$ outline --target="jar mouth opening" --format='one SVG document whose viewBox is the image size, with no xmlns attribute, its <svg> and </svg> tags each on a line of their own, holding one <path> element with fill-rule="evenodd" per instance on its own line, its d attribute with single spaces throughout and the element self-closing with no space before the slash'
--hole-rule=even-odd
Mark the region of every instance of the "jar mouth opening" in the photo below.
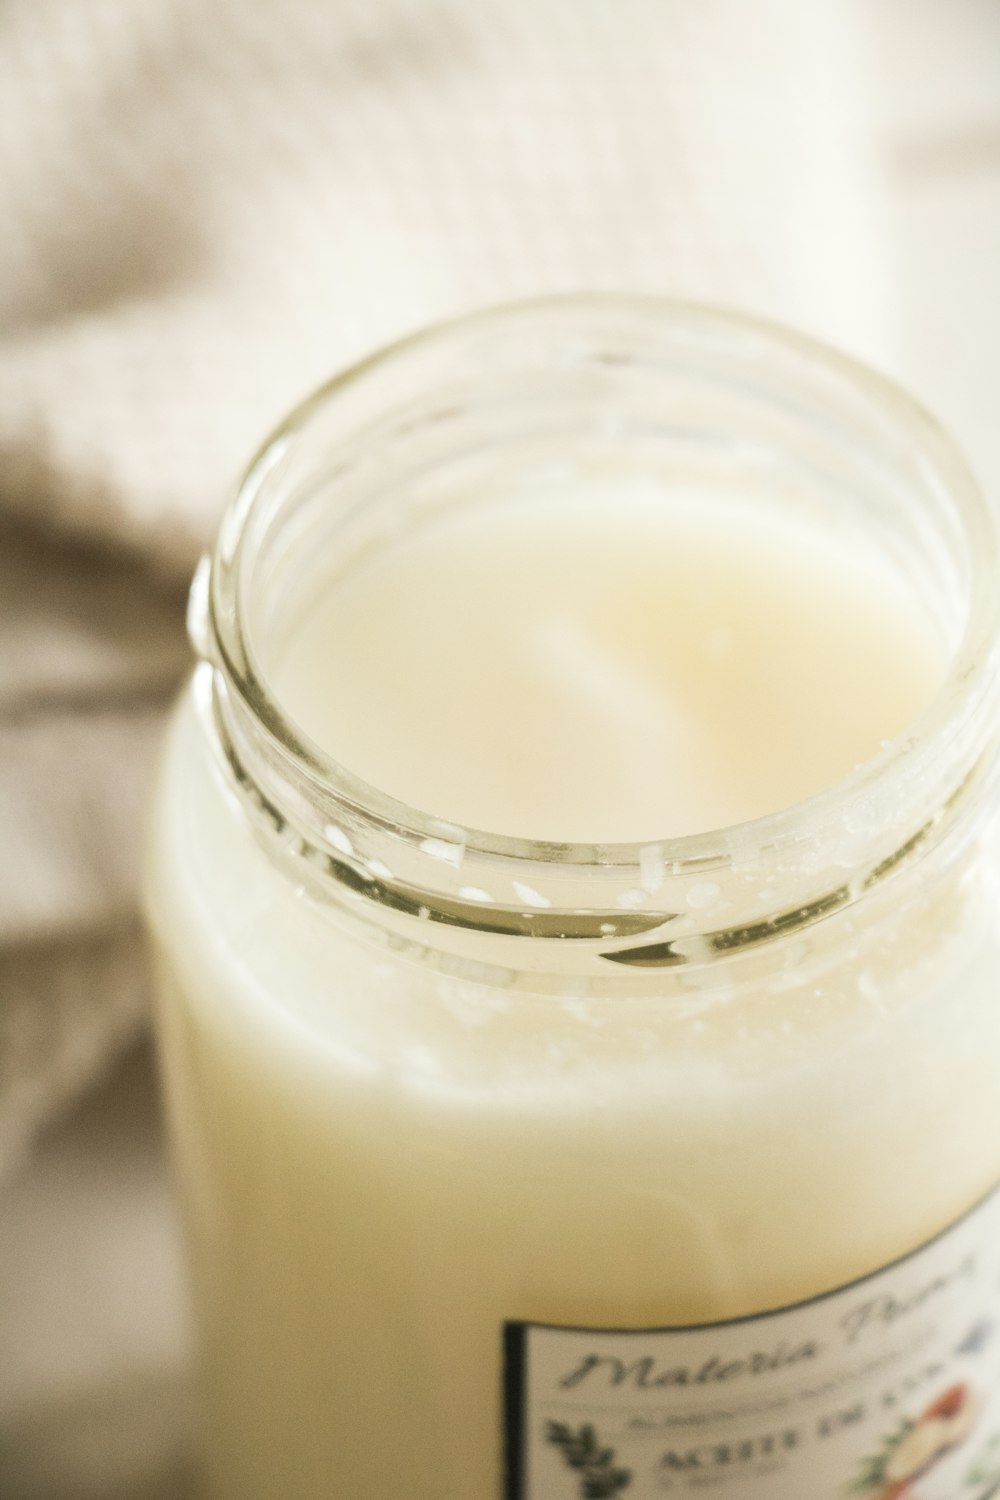
<svg viewBox="0 0 1000 1500">
<path fill-rule="evenodd" d="M 954 745 L 981 725 L 995 681 L 1000 592 L 996 587 L 998 548 L 997 520 L 953 444 L 927 412 L 894 384 L 846 355 L 829 349 L 807 336 L 753 316 L 713 307 L 642 296 L 589 293 L 505 305 L 433 326 L 399 340 L 331 379 L 290 414 L 259 450 L 223 520 L 213 560 L 194 590 L 195 641 L 221 674 L 229 703 L 267 735 L 273 764 L 296 782 L 298 795 L 314 795 L 383 831 L 395 833 L 447 863 L 451 849 L 495 863 L 580 871 L 598 866 L 609 874 L 641 870 L 652 847 L 665 869 L 675 873 L 754 863 L 788 848 L 830 839 L 843 826 L 846 809 L 906 801 L 918 777 L 950 762 Z M 678 837 L 651 834 L 638 842 L 568 843 L 513 836 L 461 825 L 400 801 L 346 768 L 302 732 L 284 710 L 259 663 L 248 627 L 248 594 L 253 577 L 250 537 L 273 475 L 320 413 L 387 369 L 448 349 L 471 335 L 541 319 L 566 327 L 617 319 L 681 329 L 686 337 L 736 340 L 751 351 L 774 354 L 845 389 L 897 430 L 925 480 L 946 494 L 956 514 L 971 568 L 964 626 L 940 688 L 908 728 L 850 774 L 811 797 L 745 822 Z M 943 779 L 939 801 L 943 803 L 961 776 Z"/>
</svg>

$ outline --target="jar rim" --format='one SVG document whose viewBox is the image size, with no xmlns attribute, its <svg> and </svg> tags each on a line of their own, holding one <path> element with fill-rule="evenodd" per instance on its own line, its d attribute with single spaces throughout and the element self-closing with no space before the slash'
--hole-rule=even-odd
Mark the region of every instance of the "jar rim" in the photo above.
<svg viewBox="0 0 1000 1500">
<path fill-rule="evenodd" d="M 996 679 L 1000 592 L 997 588 L 998 519 L 951 440 L 923 407 L 888 379 L 806 335 L 758 317 L 713 306 L 638 295 L 586 293 L 505 304 L 431 326 L 400 339 L 333 377 L 294 409 L 258 450 L 224 518 L 212 562 L 195 591 L 196 612 L 204 617 L 200 634 L 210 636 L 209 655 L 222 675 L 230 701 L 266 731 L 284 774 L 350 808 L 353 814 L 426 848 L 444 842 L 462 848 L 464 857 L 580 873 L 597 865 L 612 876 L 641 868 L 650 847 L 668 870 L 690 872 L 723 865 L 744 865 L 792 845 L 819 840 L 842 822 L 843 809 L 912 779 L 917 758 L 923 767 L 943 758 L 972 716 L 981 722 Z M 605 316 L 660 320 L 698 335 L 723 335 L 820 371 L 895 426 L 957 510 L 972 563 L 967 612 L 962 633 L 941 686 L 906 730 L 843 778 L 809 798 L 748 821 L 679 837 L 664 837 L 651 830 L 649 838 L 615 843 L 569 843 L 520 837 L 459 825 L 397 799 L 348 769 L 306 737 L 285 712 L 258 663 L 248 637 L 246 539 L 267 478 L 317 414 L 354 387 L 429 350 L 444 350 L 471 334 L 529 319 L 585 319 Z"/>
</svg>

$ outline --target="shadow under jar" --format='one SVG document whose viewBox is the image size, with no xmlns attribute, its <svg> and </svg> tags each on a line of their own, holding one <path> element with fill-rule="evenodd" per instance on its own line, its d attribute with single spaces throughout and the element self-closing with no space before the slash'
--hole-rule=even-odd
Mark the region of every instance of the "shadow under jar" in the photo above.
<svg viewBox="0 0 1000 1500">
<path fill-rule="evenodd" d="M 875 376 L 793 334 L 708 309 L 598 296 L 503 309 L 415 337 L 334 381 L 292 416 L 253 463 L 192 594 L 192 631 L 201 660 L 172 726 L 154 816 L 146 896 L 159 978 L 158 1028 L 201 1341 L 206 1464 L 214 1500 L 591 1500 L 709 1493 L 723 1500 L 835 1500 L 852 1487 L 875 1498 L 983 1499 L 1000 1483 L 1000 997 L 997 811 L 997 525 L 948 442 L 921 411 Z M 664 505 L 729 505 L 878 558 L 918 599 L 948 660 L 929 702 L 863 764 L 807 799 L 724 829 L 612 844 L 550 842 L 461 826 L 446 808 L 406 806 L 312 738 L 283 701 L 278 663 L 305 615 L 346 577 L 423 527 L 528 493 L 539 516 L 598 477 Z M 450 730 L 456 766 L 464 746 L 460 705 Z"/>
</svg>

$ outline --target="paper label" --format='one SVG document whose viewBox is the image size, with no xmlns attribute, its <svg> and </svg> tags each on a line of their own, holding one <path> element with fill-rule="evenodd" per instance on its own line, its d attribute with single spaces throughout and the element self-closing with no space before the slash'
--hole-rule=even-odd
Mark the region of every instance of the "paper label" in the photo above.
<svg viewBox="0 0 1000 1500">
<path fill-rule="evenodd" d="M 1000 1191 L 920 1250 L 859 1282 L 800 1305 L 744 1319 L 696 1327 L 614 1331 L 512 1322 L 505 1325 L 506 1500 L 653 1500 L 704 1495 L 714 1500 L 983 1500 L 1000 1495 Z"/>
</svg>

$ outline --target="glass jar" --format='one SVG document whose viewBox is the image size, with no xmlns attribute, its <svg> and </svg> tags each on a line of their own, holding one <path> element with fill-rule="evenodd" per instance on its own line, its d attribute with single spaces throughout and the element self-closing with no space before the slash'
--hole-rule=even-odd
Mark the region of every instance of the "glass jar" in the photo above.
<svg viewBox="0 0 1000 1500">
<path fill-rule="evenodd" d="M 159 981 L 158 1026 L 201 1334 L 207 1469 L 216 1500 L 542 1500 L 709 1492 L 726 1500 L 833 1500 L 851 1488 L 879 1499 L 985 1497 L 1000 1480 L 1000 1031 L 997 808 L 997 525 L 947 440 L 918 408 L 875 376 L 795 335 L 726 313 L 642 300 L 592 297 L 503 309 L 412 338 L 333 381 L 292 416 L 254 461 L 192 592 L 192 634 L 201 659 L 172 726 L 154 818 L 147 896 Z M 529 842 L 458 826 L 397 802 L 337 764 L 287 719 L 267 670 L 296 599 L 430 510 L 533 487 L 562 493 L 594 469 L 783 505 L 890 555 L 920 591 L 949 648 L 948 681 L 914 726 L 839 785 L 770 817 L 696 837 L 605 847 Z"/>
</svg>

